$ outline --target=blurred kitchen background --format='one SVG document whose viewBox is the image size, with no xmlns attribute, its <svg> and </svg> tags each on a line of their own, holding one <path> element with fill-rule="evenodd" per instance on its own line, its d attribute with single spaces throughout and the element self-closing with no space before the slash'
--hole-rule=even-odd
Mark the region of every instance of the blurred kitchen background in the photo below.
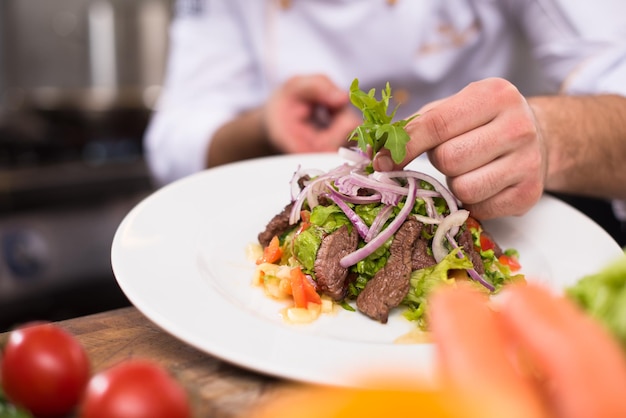
<svg viewBox="0 0 626 418">
<path fill-rule="evenodd" d="M 128 305 L 128 301 L 118 287 L 111 270 L 110 259 L 111 243 L 117 226 L 132 207 L 153 190 L 143 157 L 142 137 L 162 79 L 167 51 L 167 35 L 173 0 L 0 0 L 0 332 L 28 320 L 57 320 Z"/>
</svg>

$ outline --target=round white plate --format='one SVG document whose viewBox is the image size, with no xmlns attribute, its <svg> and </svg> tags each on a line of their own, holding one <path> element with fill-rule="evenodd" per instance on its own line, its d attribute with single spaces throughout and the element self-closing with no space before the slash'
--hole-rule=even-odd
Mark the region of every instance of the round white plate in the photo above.
<svg viewBox="0 0 626 418">
<path fill-rule="evenodd" d="M 246 249 L 270 219 L 288 203 L 290 198 L 289 180 L 298 167 L 328 170 L 344 162 L 336 153 L 273 157 L 247 161 L 214 168 L 188 177 L 158 190 L 134 207 L 119 226 L 112 244 L 112 267 L 120 287 L 132 303 L 151 320 L 167 332 L 200 350 L 237 365 L 266 374 L 304 382 L 360 387 L 362 375 L 383 372 L 429 377 L 433 370 L 434 350 L 431 344 L 395 344 L 393 340 L 415 328 L 396 311 L 385 326 L 360 314 L 339 309 L 337 314 L 325 315 L 312 324 L 296 325 L 284 322 L 280 312 L 286 305 L 265 296 L 261 288 L 251 285 L 255 264 L 247 258 Z M 519 251 L 524 273 L 529 280 L 540 281 L 558 291 L 586 274 L 595 273 L 624 252 L 605 231 L 584 215 L 559 200 L 546 196 L 527 215 L 489 221 L 485 225 L 503 248 L 513 247 Z M 409 167 L 443 178 L 424 160 L 418 160 Z"/>
</svg>

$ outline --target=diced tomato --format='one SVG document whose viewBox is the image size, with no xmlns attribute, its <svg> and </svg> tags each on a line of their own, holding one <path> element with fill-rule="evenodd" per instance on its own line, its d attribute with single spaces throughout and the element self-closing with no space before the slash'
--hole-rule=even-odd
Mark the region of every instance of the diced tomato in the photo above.
<svg viewBox="0 0 626 418">
<path fill-rule="evenodd" d="M 296 237 L 311 226 L 310 219 L 310 211 L 304 210 L 303 209 L 300 213 L 301 220 L 300 225 L 295 234 L 294 239 L 291 240 L 291 251 L 295 253 L 295 247 Z"/>
<path fill-rule="evenodd" d="M 268 263 L 275 263 L 281 259 L 283 253 L 278 237 L 274 236 L 267 247 L 265 247 L 263 254 L 256 262 L 257 264 Z"/>
<path fill-rule="evenodd" d="M 506 265 L 508 266 L 512 273 L 520 270 L 521 266 L 518 260 L 514 257 L 503 254 L 498 259 L 501 264 Z"/>
<path fill-rule="evenodd" d="M 480 243 L 481 249 L 482 251 L 486 251 L 495 249 L 495 243 L 486 235 L 481 233 L 480 238 Z"/>
<path fill-rule="evenodd" d="M 309 302 L 319 304 L 321 304 L 321 299 L 314 287 L 309 281 L 302 271 L 300 267 L 296 267 L 291 270 L 290 277 L 292 294 L 295 306 L 299 308 L 307 308 Z"/>
<path fill-rule="evenodd" d="M 311 226 L 310 219 L 310 212 L 308 211 L 303 211 L 305 210 L 301 211 L 301 220 L 300 225 L 297 231 L 296 232 L 296 236 L 306 230 Z M 296 239 L 292 240 L 292 246 L 295 241 L 294 240 Z"/>
<path fill-rule="evenodd" d="M 320 295 L 317 292 L 315 288 L 311 283 L 307 277 L 303 275 L 304 288 L 306 296 L 307 301 L 307 305 L 308 307 L 308 303 L 314 303 L 319 305 L 322 303 Z"/>
<path fill-rule="evenodd" d="M 471 231 L 472 229 L 477 230 L 481 230 L 481 224 L 474 218 L 470 216 L 470 217 L 467 218 L 466 223 L 467 226 Z"/>
<path fill-rule="evenodd" d="M 310 227 L 310 212 L 305 210 L 304 210 L 300 212 L 301 218 L 301 225 L 299 231 L 300 232 L 304 231 Z"/>
</svg>

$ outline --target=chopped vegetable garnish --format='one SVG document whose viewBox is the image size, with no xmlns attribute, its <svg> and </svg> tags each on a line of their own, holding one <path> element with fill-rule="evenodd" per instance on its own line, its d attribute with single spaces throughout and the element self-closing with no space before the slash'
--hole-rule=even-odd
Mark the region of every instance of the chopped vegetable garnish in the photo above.
<svg viewBox="0 0 626 418">
<path fill-rule="evenodd" d="M 264 248 L 262 257 L 257 260 L 256 264 L 269 263 L 274 263 L 278 262 L 281 258 L 283 253 L 282 249 L 280 246 L 280 242 L 278 237 L 274 236 L 268 246 Z"/>
<path fill-rule="evenodd" d="M 307 308 L 309 303 L 321 304 L 321 296 L 316 292 L 315 288 L 299 267 L 295 267 L 291 271 L 290 277 L 291 281 L 291 288 L 295 306 L 299 308 Z"/>
</svg>

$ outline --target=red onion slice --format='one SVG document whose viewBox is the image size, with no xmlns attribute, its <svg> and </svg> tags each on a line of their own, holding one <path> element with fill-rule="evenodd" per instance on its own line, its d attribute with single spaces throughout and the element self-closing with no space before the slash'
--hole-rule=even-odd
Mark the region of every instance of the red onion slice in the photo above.
<svg viewBox="0 0 626 418">
<path fill-rule="evenodd" d="M 385 230 L 381 231 L 380 233 L 364 246 L 357 250 L 343 257 L 340 261 L 340 265 L 345 268 L 353 265 L 362 260 L 372 253 L 377 249 L 399 229 L 402 224 L 406 219 L 413 208 L 413 204 L 407 203 L 415 201 L 416 189 L 416 180 L 413 178 L 408 178 L 408 195 L 406 201 L 407 202 L 402 208 L 398 214 Z"/>
<path fill-rule="evenodd" d="M 409 170 L 404 170 L 400 171 L 395 171 L 383 173 L 392 178 L 412 177 L 416 179 L 425 181 L 429 183 L 433 186 L 436 191 L 440 193 L 442 198 L 444 198 L 448 206 L 451 213 L 456 211 L 458 209 L 458 205 L 457 200 L 454 196 L 443 184 L 433 177 L 427 174 L 420 172 Z"/>
<path fill-rule="evenodd" d="M 384 226 L 384 225 L 389 218 L 393 212 L 393 205 L 386 205 L 381 209 L 372 223 L 372 224 L 367 235 L 364 239 L 366 243 L 372 240 L 376 236 L 377 236 Z"/>
<path fill-rule="evenodd" d="M 457 228 L 464 224 L 469 216 L 469 211 L 463 209 L 459 209 L 444 218 L 438 226 L 432 241 L 432 249 L 433 255 L 437 263 L 441 262 L 449 253 L 445 246 L 446 235 L 452 228 L 457 227 Z"/>
<path fill-rule="evenodd" d="M 383 183 L 365 175 L 353 172 L 348 176 L 343 176 L 335 181 L 335 185 L 338 189 L 339 192 L 348 195 L 357 195 L 359 190 L 364 189 L 368 189 L 381 194 L 381 202 L 387 204 L 397 205 L 401 198 L 406 195 L 407 192 L 405 187 L 395 184 Z"/>
<path fill-rule="evenodd" d="M 356 147 L 352 147 L 348 148 L 344 147 L 339 147 L 338 152 L 339 156 L 346 160 L 350 161 L 354 163 L 358 166 L 364 167 L 368 165 L 371 161 L 371 160 L 360 148 Z"/>
<path fill-rule="evenodd" d="M 369 229 L 365 223 L 347 203 L 342 200 L 342 196 L 331 187 L 328 187 L 329 193 L 324 195 L 329 198 L 343 211 L 350 221 L 354 226 L 363 240 L 368 235 Z"/>
</svg>

